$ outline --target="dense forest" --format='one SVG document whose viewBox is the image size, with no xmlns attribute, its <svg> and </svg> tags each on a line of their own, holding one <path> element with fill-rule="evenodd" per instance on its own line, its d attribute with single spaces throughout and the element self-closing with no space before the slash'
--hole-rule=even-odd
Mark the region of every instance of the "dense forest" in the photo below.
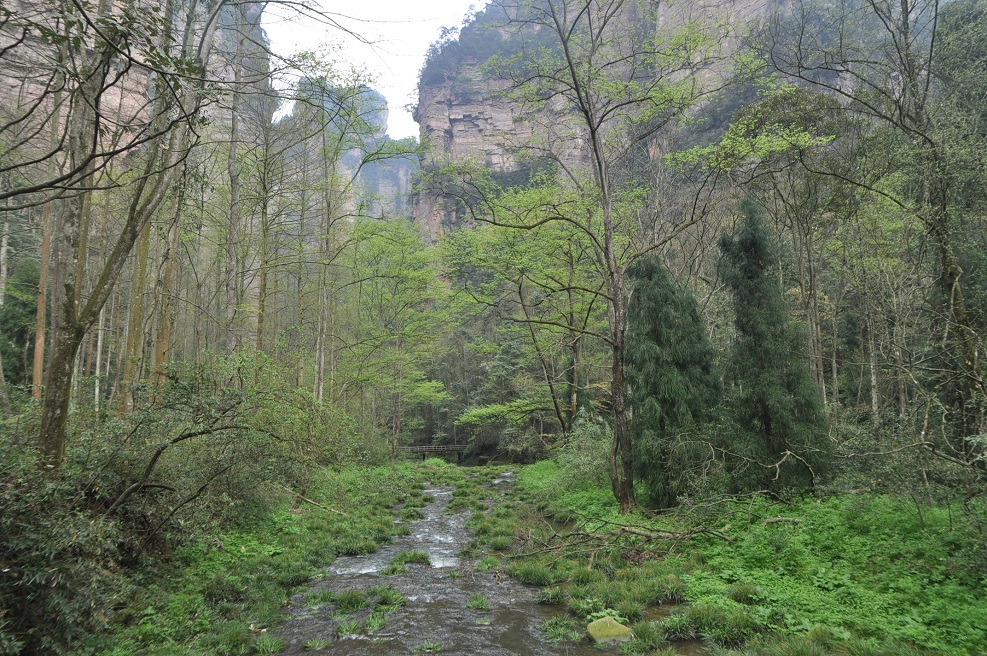
<svg viewBox="0 0 987 656">
<path fill-rule="evenodd" d="M 168 607 L 143 596 L 155 567 L 215 568 L 229 538 L 263 527 L 282 538 L 304 533 L 286 507 L 327 510 L 317 529 L 335 536 L 306 562 L 250 575 L 282 590 L 305 584 L 318 560 L 371 551 L 389 535 L 360 511 L 406 502 L 423 481 L 456 475 L 411 473 L 401 451 L 413 446 L 457 446 L 468 464 L 513 463 L 525 499 L 562 523 L 599 520 L 580 535 L 623 565 L 649 567 L 690 541 L 739 610 L 708 603 L 709 581 L 691 570 L 654 570 L 674 599 L 735 619 L 746 606 L 766 609 L 726 639 L 694 610 L 660 626 L 664 639 L 703 638 L 711 653 L 984 654 L 987 565 L 987 382 L 981 354 L 987 326 L 987 0 L 876 0 L 699 3 L 626 0 L 494 0 L 434 43 L 419 76 L 421 141 L 386 136 L 386 102 L 369 80 L 316 51 L 287 58 L 273 54 L 260 22 L 266 4 L 215 0 L 12 2 L 0 12 L 0 654 L 266 653 L 242 621 L 226 641 L 201 642 L 224 603 L 253 618 L 217 569 L 201 569 L 208 591 L 183 587 Z M 791 544 L 810 552 L 839 543 L 868 569 L 895 543 L 913 564 L 874 584 L 889 594 L 929 597 L 912 615 L 835 575 L 838 555 L 789 558 Z M 567 570 L 556 560 L 505 568 L 577 615 L 645 619 L 645 607 L 577 604 L 574 588 L 551 588 Z M 752 573 L 775 558 L 795 581 L 800 567 L 845 610 L 816 616 Z M 157 612 L 200 627 L 180 636 L 143 629 L 129 646 L 113 637 L 153 624 Z M 539 554 L 522 520 L 495 551 Z M 585 585 L 623 575 L 589 557 Z M 343 31 L 333 16 L 301 5 L 297 17 Z M 765 537 L 756 530 L 794 530 L 815 526 L 817 538 Z M 633 653 L 664 653 L 641 626 Z M 750 537 L 733 536 L 745 506 Z M 726 555 L 726 543 L 750 547 L 747 555 Z M 888 626 L 867 626 L 862 608 Z M 331 515 L 348 502 L 350 521 Z"/>
</svg>

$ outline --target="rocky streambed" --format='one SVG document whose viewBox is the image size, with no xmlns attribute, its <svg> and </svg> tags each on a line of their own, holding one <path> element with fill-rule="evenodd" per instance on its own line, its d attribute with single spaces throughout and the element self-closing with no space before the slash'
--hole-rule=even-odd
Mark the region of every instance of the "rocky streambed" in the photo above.
<svg viewBox="0 0 987 656">
<path fill-rule="evenodd" d="M 534 602 L 535 590 L 504 575 L 499 569 L 482 570 L 477 559 L 460 557 L 471 541 L 467 512 L 447 512 L 455 488 L 436 487 L 424 490 L 435 501 L 421 509 L 421 518 L 408 523 L 408 534 L 398 537 L 372 554 L 340 557 L 328 569 L 327 576 L 314 584 L 305 594 L 293 596 L 289 619 L 278 632 L 285 645 L 282 654 L 328 653 L 362 655 L 383 655 L 435 652 L 500 656 L 600 654 L 586 641 L 559 644 L 548 641 L 540 628 L 543 621 L 558 614 L 558 610 Z M 511 474 L 495 479 L 490 485 L 504 489 L 512 484 Z"/>
</svg>

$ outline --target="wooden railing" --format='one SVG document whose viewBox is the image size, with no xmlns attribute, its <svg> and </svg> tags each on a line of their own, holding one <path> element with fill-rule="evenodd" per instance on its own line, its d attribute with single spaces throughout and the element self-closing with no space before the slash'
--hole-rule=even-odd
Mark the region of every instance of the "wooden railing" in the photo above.
<svg viewBox="0 0 987 656">
<path fill-rule="evenodd" d="M 457 453 L 457 460 L 461 457 L 461 453 L 467 449 L 468 445 L 458 444 L 460 445 L 425 445 L 403 446 L 398 447 L 398 452 L 408 454 L 421 454 L 424 461 L 430 454 Z"/>
</svg>

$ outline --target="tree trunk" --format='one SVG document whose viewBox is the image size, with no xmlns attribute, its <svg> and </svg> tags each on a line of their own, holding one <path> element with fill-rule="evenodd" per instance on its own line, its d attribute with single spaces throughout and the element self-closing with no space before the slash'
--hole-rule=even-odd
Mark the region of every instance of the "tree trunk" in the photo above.
<svg viewBox="0 0 987 656">
<path fill-rule="evenodd" d="M 177 275 L 177 264 L 180 232 L 179 227 L 181 211 L 184 204 L 185 185 L 183 181 L 179 186 L 174 212 L 168 234 L 164 260 L 163 275 L 157 286 L 160 308 L 152 358 L 152 385 L 159 385 L 165 381 L 165 372 L 169 359 L 174 308 L 174 300 Z"/>
<path fill-rule="evenodd" d="M 230 111 L 230 142 L 227 163 L 227 171 L 229 178 L 229 214 L 225 244 L 225 270 L 224 281 L 226 301 L 225 351 L 232 354 L 239 346 L 239 332 L 236 326 L 240 304 L 239 264 L 238 249 L 240 236 L 240 174 L 239 149 L 240 133 L 239 126 L 240 98 L 243 74 L 244 42 L 246 38 L 245 4 L 236 8 L 238 33 L 234 59 L 232 63 L 234 76 L 232 99 Z"/>
<path fill-rule="evenodd" d="M 41 226 L 42 239 L 41 244 L 39 281 L 37 295 L 34 348 L 32 386 L 32 395 L 34 399 L 40 400 L 42 396 L 47 315 L 47 283 L 51 250 L 51 203 L 47 202 L 44 206 L 42 213 Z"/>
<path fill-rule="evenodd" d="M 4 305 L 5 296 L 9 275 L 9 259 L 8 255 L 9 251 L 10 227 L 9 216 L 7 212 L 3 212 L 2 225 L 0 228 L 0 308 Z"/>
<path fill-rule="evenodd" d="M 188 146 L 186 138 L 190 126 L 186 122 L 166 132 L 169 104 L 174 97 L 167 92 L 167 81 L 158 78 L 150 130 L 163 135 L 148 142 L 143 168 L 133 185 L 133 192 L 124 223 L 103 268 L 99 271 L 85 305 L 79 306 L 75 289 L 82 281 L 70 281 L 55 292 L 61 300 L 62 318 L 56 329 L 49 364 L 44 375 L 45 393 L 42 405 L 39 437 L 40 465 L 56 475 L 60 470 L 65 452 L 65 439 L 74 361 L 85 333 L 95 324 L 123 269 L 134 244 L 162 202 L 175 177 L 181 172 Z M 84 157 L 98 141 L 104 127 L 94 110 L 99 104 L 106 79 L 121 45 L 117 43 L 105 43 L 92 70 L 77 91 L 80 101 L 72 104 L 77 113 L 69 118 L 70 132 L 68 151 L 72 158 Z M 60 254 L 66 273 L 76 271 L 75 258 L 85 256 L 78 251 L 82 196 L 92 192 L 83 191 L 65 202 L 66 209 L 59 232 Z M 201 67 L 208 61 L 209 47 L 218 25 L 219 11 L 225 3 L 219 0 L 195 47 L 189 43 L 191 28 L 186 33 L 185 51 L 194 55 Z M 168 0 L 164 13 L 164 29 L 161 36 L 162 48 L 170 49 L 175 2 Z M 196 84 L 189 83 L 185 89 L 186 112 L 194 114 L 198 111 L 202 79 Z M 100 11 L 105 14 L 110 9 L 108 0 L 101 0 Z"/>
<path fill-rule="evenodd" d="M 150 245 L 150 221 L 143 225 L 137 247 L 137 255 L 132 280 L 123 375 L 119 392 L 118 411 L 122 416 L 133 411 L 134 403 L 134 387 L 141 374 L 143 368 L 144 322 L 144 299 L 147 281 L 147 267 Z"/>
</svg>

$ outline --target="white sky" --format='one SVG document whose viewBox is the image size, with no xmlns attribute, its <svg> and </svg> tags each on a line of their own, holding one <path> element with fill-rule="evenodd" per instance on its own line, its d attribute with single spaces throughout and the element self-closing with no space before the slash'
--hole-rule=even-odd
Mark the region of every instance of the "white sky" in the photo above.
<svg viewBox="0 0 987 656">
<path fill-rule="evenodd" d="M 417 103 L 417 78 L 429 45 L 436 40 L 442 27 L 459 27 L 472 5 L 478 11 L 488 0 L 359 0 L 346 3 L 321 0 L 324 10 L 335 13 L 339 23 L 374 44 L 362 44 L 355 38 L 314 20 L 305 18 L 283 19 L 285 9 L 273 2 L 265 9 L 262 24 L 276 53 L 285 55 L 304 50 L 314 50 L 323 45 L 331 44 L 340 47 L 335 57 L 370 73 L 375 82 L 371 85 L 387 97 L 389 111 L 388 132 L 392 139 L 418 135 L 418 127 L 404 106 Z"/>
</svg>

